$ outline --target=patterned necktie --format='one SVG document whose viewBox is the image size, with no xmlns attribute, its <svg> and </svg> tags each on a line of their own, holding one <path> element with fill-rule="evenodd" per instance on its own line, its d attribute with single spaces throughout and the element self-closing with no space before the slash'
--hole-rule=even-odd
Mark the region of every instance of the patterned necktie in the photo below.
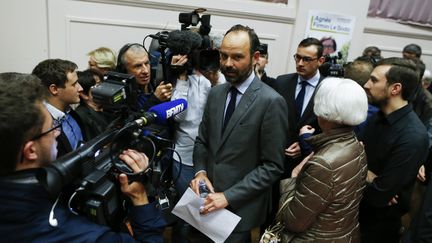
<svg viewBox="0 0 432 243">
<path fill-rule="evenodd" d="M 301 83 L 302 87 L 295 100 L 296 108 L 296 114 L 297 120 L 300 120 L 302 113 L 302 111 L 304 100 L 306 88 L 307 84 L 308 85 L 310 84 L 306 81 L 302 81 Z"/>
<path fill-rule="evenodd" d="M 230 91 L 231 97 L 228 105 L 226 111 L 224 119 L 222 134 L 224 132 L 225 128 L 233 113 L 235 109 L 236 103 L 236 98 L 238 91 L 236 87 L 232 86 L 230 89 Z"/>
</svg>

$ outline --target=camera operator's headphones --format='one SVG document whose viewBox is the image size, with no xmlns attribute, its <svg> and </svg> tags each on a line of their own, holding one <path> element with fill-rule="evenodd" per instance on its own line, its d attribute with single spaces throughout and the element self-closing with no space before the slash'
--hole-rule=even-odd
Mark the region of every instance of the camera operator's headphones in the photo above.
<svg viewBox="0 0 432 243">
<path fill-rule="evenodd" d="M 139 46 L 143 47 L 146 52 L 148 52 L 147 51 L 142 44 L 136 43 L 129 43 L 125 45 L 119 50 L 119 52 L 117 58 L 117 62 L 116 71 L 122 73 L 127 73 L 126 63 L 123 63 L 123 57 L 128 50 L 133 46 Z"/>
</svg>

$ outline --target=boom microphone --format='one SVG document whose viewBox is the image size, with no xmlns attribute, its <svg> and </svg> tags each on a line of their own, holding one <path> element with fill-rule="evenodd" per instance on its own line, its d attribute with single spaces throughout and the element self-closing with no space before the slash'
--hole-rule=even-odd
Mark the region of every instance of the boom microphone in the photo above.
<svg viewBox="0 0 432 243">
<path fill-rule="evenodd" d="M 162 103 L 154 106 L 149 109 L 148 112 L 143 113 L 142 117 L 138 118 L 140 119 L 135 120 L 136 123 L 143 126 L 154 122 L 158 123 L 162 123 L 164 122 L 171 117 L 180 113 L 186 109 L 187 109 L 187 101 L 184 99 L 178 99 Z"/>
</svg>

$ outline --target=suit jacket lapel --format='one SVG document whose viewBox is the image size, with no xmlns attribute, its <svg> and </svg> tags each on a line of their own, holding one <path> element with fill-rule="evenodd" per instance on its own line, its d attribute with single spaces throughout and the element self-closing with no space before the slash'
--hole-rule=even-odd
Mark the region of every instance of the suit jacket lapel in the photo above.
<svg viewBox="0 0 432 243">
<path fill-rule="evenodd" d="M 301 124 L 303 121 L 304 120 L 310 117 L 313 112 L 313 101 L 315 93 L 315 90 L 313 95 L 312 95 L 311 99 L 308 104 L 303 113 L 298 124 Z"/>
<path fill-rule="evenodd" d="M 215 137 L 217 138 L 210 138 L 216 140 L 216 144 L 220 144 L 220 142 L 222 138 L 222 130 L 224 119 L 224 117 L 225 105 L 228 94 L 229 93 L 230 85 L 229 83 L 226 83 L 224 88 L 222 90 L 217 96 L 220 97 L 220 104 L 217 105 L 213 115 L 212 113 L 211 116 L 213 116 L 217 118 L 216 125 L 215 130 L 216 128 L 216 134 L 218 134 L 219 135 Z"/>
<path fill-rule="evenodd" d="M 297 83 L 298 75 L 296 74 L 297 75 L 293 75 L 292 79 L 288 80 L 287 85 L 286 83 L 287 92 L 287 100 L 291 101 L 290 102 L 291 107 L 289 108 L 293 107 L 295 110 L 296 105 L 295 104 L 295 100 Z M 296 114 L 296 111 L 292 113 L 295 114 Z"/>
<path fill-rule="evenodd" d="M 244 115 L 248 110 L 257 96 L 257 91 L 259 90 L 261 81 L 256 77 L 255 78 L 248 88 L 247 88 L 245 93 L 243 95 L 239 103 L 235 109 L 233 114 L 228 123 L 223 134 L 220 142 L 219 147 L 220 148 L 239 121 Z M 223 121 L 221 121 L 220 126 L 220 130 L 218 131 L 222 131 L 222 125 Z M 222 118 L 223 116 L 224 108 L 222 111 Z"/>
</svg>

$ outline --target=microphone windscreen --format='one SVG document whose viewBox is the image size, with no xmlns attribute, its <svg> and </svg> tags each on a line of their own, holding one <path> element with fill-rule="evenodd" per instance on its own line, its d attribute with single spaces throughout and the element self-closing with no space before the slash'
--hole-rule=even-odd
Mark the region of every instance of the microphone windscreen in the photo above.
<svg viewBox="0 0 432 243">
<path fill-rule="evenodd" d="M 197 33 L 190 31 L 185 31 L 175 30 L 173 31 L 172 31 L 168 34 L 167 45 L 174 55 L 181 54 L 181 55 L 185 55 L 189 54 L 192 50 L 197 48 L 201 46 L 202 39 L 200 35 Z"/>
<path fill-rule="evenodd" d="M 156 114 L 158 123 L 159 122 L 163 122 L 167 120 L 169 118 L 187 109 L 187 101 L 184 99 L 178 99 L 162 103 L 154 106 L 149 109 L 149 112 L 152 112 Z"/>
<path fill-rule="evenodd" d="M 188 35 L 190 39 L 191 45 L 191 50 L 197 49 L 201 47 L 203 39 L 202 38 L 198 33 L 191 31 L 184 31 L 189 33 L 188 34 Z"/>
</svg>

